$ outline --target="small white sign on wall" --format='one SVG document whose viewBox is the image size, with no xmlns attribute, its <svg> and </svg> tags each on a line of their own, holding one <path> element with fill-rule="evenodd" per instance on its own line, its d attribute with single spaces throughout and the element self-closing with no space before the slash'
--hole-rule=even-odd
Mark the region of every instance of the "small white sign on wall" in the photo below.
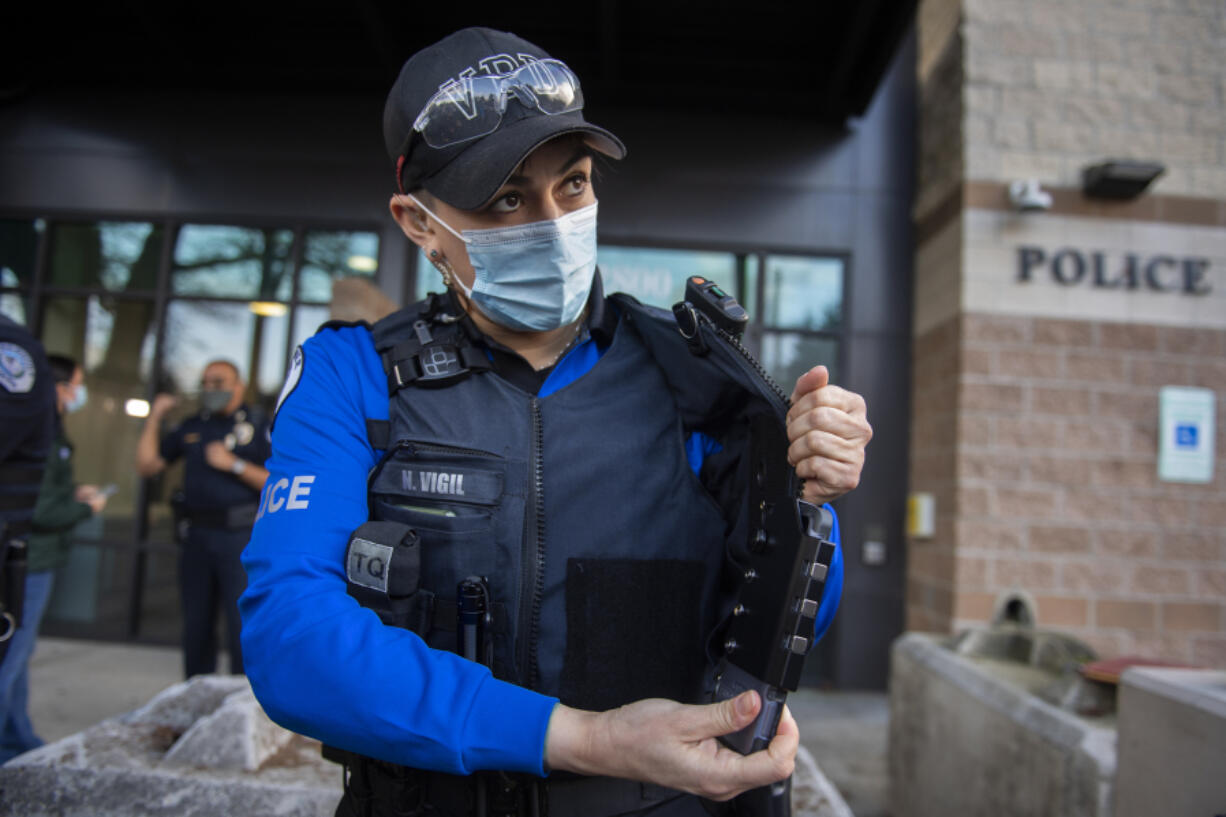
<svg viewBox="0 0 1226 817">
<path fill-rule="evenodd" d="M 1158 470 L 1159 479 L 1167 482 L 1207 483 L 1213 481 L 1215 441 L 1214 391 L 1201 388 L 1166 386 L 1160 390 L 1160 431 Z"/>
</svg>

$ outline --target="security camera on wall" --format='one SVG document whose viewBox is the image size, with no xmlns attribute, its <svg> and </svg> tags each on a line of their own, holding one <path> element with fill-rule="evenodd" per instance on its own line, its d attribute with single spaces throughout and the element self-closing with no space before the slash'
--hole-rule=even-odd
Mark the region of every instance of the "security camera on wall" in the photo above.
<svg viewBox="0 0 1226 817">
<path fill-rule="evenodd" d="M 1052 197 L 1050 193 L 1043 191 L 1037 179 L 1028 179 L 1026 180 L 1017 180 L 1010 183 L 1008 191 L 1010 201 L 1017 210 L 1024 212 L 1046 211 L 1052 207 Z"/>
</svg>

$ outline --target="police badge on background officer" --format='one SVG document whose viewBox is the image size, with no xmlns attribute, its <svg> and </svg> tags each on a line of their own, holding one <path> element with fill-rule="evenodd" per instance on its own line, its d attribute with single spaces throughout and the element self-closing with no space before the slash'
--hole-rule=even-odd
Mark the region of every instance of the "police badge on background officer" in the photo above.
<svg viewBox="0 0 1226 817">
<path fill-rule="evenodd" d="M 29 352 L 24 348 L 15 343 L 5 342 L 0 344 L 0 385 L 7 391 L 14 394 L 25 394 L 31 391 L 35 383 L 36 375 L 34 361 Z"/>
<path fill-rule="evenodd" d="M 226 448 L 231 451 L 244 446 L 250 445 L 255 436 L 255 429 L 245 409 L 239 409 L 234 416 L 235 423 L 232 429 L 223 439 Z"/>
</svg>

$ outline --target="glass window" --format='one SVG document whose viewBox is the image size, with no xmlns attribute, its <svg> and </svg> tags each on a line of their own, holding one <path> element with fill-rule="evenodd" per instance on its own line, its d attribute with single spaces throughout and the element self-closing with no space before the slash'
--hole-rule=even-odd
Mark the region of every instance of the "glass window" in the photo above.
<svg viewBox="0 0 1226 817">
<path fill-rule="evenodd" d="M 758 307 L 758 287 L 757 283 L 760 269 L 760 257 L 755 255 L 744 255 L 740 257 L 742 269 L 744 273 L 744 281 L 742 290 L 739 294 L 737 299 L 746 310 L 751 322 L 760 322 L 760 315 Z"/>
<path fill-rule="evenodd" d="M 351 276 L 372 278 L 378 270 L 378 234 L 371 232 L 311 232 L 306 234 L 304 242 L 303 264 L 300 276 L 299 300 L 311 303 L 327 303 L 331 300 L 333 280 Z M 291 294 L 288 281 L 283 281 L 277 297 L 282 300 L 289 300 Z"/>
<path fill-rule="evenodd" d="M 133 537 L 141 482 L 132 465 L 143 420 L 131 414 L 131 401 L 144 399 L 153 346 L 154 327 L 152 301 L 112 301 L 100 295 L 83 298 L 49 298 L 43 311 L 42 340 L 48 352 L 67 355 L 82 364 L 89 398 L 83 408 L 65 418 L 63 430 L 74 446 L 73 461 L 75 479 L 82 483 L 102 485 L 114 484 L 118 490 L 108 503 L 102 517 L 83 524 L 77 531 L 77 538 L 110 540 Z"/>
<path fill-rule="evenodd" d="M 761 361 L 763 365 L 786 393 L 790 393 L 798 377 L 812 367 L 820 364 L 829 367 L 831 382 L 841 382 L 838 364 L 839 342 L 832 338 L 788 332 L 766 332 L 761 341 Z"/>
<path fill-rule="evenodd" d="M 27 298 L 16 292 L 0 292 L 0 313 L 25 326 L 29 325 L 27 318 L 29 310 L 29 302 Z"/>
<path fill-rule="evenodd" d="M 175 295 L 246 298 L 258 301 L 274 301 L 292 274 L 291 253 L 294 233 L 287 229 L 260 229 L 220 225 L 184 225 L 179 232 L 175 247 L 172 274 L 172 290 Z"/>
<path fill-rule="evenodd" d="M 31 285 L 34 277 L 39 235 L 45 226 L 42 220 L 20 220 L 0 219 L 0 287 L 8 288 Z"/>
<path fill-rule="evenodd" d="M 178 570 L 178 546 L 159 544 L 146 547 L 141 591 L 140 632 L 142 639 L 162 643 L 180 643 L 182 626 Z M 171 541 L 167 538 L 161 542 Z"/>
<path fill-rule="evenodd" d="M 714 281 L 733 293 L 737 293 L 736 256 L 730 253 L 669 249 L 605 246 L 598 249 L 598 261 L 606 293 L 621 291 L 633 295 L 642 302 L 668 309 L 683 298 L 686 278 L 698 275 Z"/>
<path fill-rule="evenodd" d="M 52 225 L 48 277 L 49 283 L 54 286 L 92 288 L 103 288 L 114 292 L 131 291 L 150 291 L 155 290 L 162 249 L 162 231 L 161 226 L 143 222 L 98 222 L 94 223 L 58 223 Z"/>
<path fill-rule="evenodd" d="M 174 643 L 180 629 L 173 520 L 168 500 L 183 478 L 183 462 L 177 462 L 157 477 L 145 481 L 135 474 L 134 459 L 152 388 L 185 397 L 164 422 L 168 429 L 194 412 L 202 368 L 213 359 L 229 359 L 239 366 L 249 384 L 249 404 L 270 412 L 282 386 L 292 342 L 305 341 L 328 316 L 336 282 L 349 277 L 372 282 L 377 271 L 379 240 L 377 232 L 323 230 L 301 233 L 301 252 L 296 251 L 294 230 L 194 224 L 173 229 L 173 251 L 167 252 L 168 229 L 160 223 L 132 221 L 62 221 L 0 219 L 0 312 L 22 322 L 38 324 L 47 351 L 69 355 L 83 364 L 89 397 L 83 409 L 65 418 L 64 429 L 74 446 L 74 468 L 78 482 L 117 486 L 103 514 L 75 527 L 70 562 L 60 572 L 45 621 L 51 634 L 128 639 L 134 624 L 141 639 Z M 159 286 L 170 290 L 164 314 L 157 313 Z M 294 282 L 294 259 L 300 256 L 302 277 Z"/>
<path fill-rule="evenodd" d="M 840 259 L 769 255 L 764 257 L 764 296 L 765 312 L 761 319 L 765 325 L 777 328 L 837 331 L 841 325 L 844 262 Z"/>
<path fill-rule="evenodd" d="M 195 395 L 198 391 L 200 378 L 206 365 L 216 359 L 230 360 L 238 366 L 248 386 L 249 399 L 269 411 L 273 407 L 284 377 L 287 351 L 288 311 L 284 304 L 266 303 L 257 305 L 264 314 L 258 314 L 251 304 L 229 302 L 176 300 L 169 303 L 162 363 L 166 387 L 181 395 Z"/>
<path fill-rule="evenodd" d="M 61 636 L 125 639 L 129 636 L 129 602 L 136 572 L 137 549 L 88 541 L 88 537 L 81 537 L 79 528 L 76 542 L 70 552 L 67 564 L 57 572 L 43 622 L 48 632 Z"/>
<path fill-rule="evenodd" d="M 330 313 L 328 307 L 322 306 L 304 306 L 298 307 L 295 311 L 295 316 L 291 351 L 315 334 L 321 324 L 329 320 Z"/>
</svg>

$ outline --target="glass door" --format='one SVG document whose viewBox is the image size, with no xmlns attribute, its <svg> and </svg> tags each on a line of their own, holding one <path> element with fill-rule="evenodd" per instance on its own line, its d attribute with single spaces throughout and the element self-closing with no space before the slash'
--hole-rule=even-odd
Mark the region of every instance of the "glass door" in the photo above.
<svg viewBox="0 0 1226 817">
<path fill-rule="evenodd" d="M 162 432 L 196 411 L 200 376 L 207 363 L 221 358 L 233 362 L 244 376 L 248 405 L 271 413 L 292 349 L 328 318 L 335 281 L 356 277 L 369 283 L 377 273 L 378 237 L 373 231 L 314 230 L 206 224 L 171 225 L 137 221 L 51 221 L 32 219 L 0 221 L 0 310 L 36 328 L 48 351 L 69 356 L 83 365 L 89 398 L 84 408 L 66 418 L 65 431 L 73 444 L 76 481 L 117 487 L 104 512 L 75 528 L 69 564 L 59 572 L 44 624 L 45 631 L 58 635 L 177 643 L 180 630 L 177 560 L 169 498 L 182 483 L 181 462 L 154 479 L 142 479 L 134 469 L 137 443 L 154 395 L 168 391 L 181 399 Z"/>
</svg>

